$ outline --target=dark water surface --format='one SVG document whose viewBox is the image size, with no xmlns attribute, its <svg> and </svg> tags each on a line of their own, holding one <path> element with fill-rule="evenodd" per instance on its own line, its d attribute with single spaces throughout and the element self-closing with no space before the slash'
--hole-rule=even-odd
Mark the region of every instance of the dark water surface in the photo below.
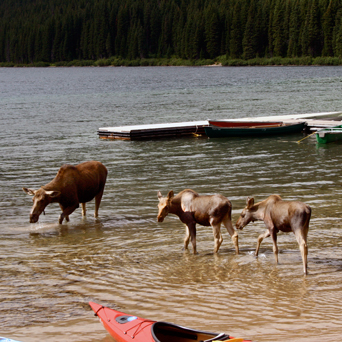
<svg viewBox="0 0 342 342">
<path fill-rule="evenodd" d="M 135 142 L 100 140 L 96 134 L 99 127 L 146 123 L 172 122 L 249 116 L 338 111 L 342 109 L 342 67 L 160 68 L 60 68 L 0 69 L 0 192 L 0 335 L 28 342 L 45 341 L 58 342 L 69 341 L 108 342 L 112 340 L 89 309 L 89 300 L 150 319 L 162 320 L 211 331 L 222 331 L 258 341 L 338 341 L 342 333 L 342 225 L 341 221 L 342 189 L 342 144 L 336 143 L 320 147 L 313 136 L 297 144 L 302 135 L 256 139 L 217 139 L 193 138 Z M 264 230 L 263 223 L 252 223 L 239 233 L 240 253 L 237 257 L 227 231 L 223 231 L 224 241 L 217 256 L 213 254 L 214 243 L 211 228 L 198 226 L 197 240 L 198 256 L 182 250 L 184 227 L 176 217 L 168 216 L 163 223 L 156 223 L 158 189 L 165 195 L 171 189 L 177 192 L 189 187 L 203 194 L 222 193 L 233 203 L 233 222 L 237 219 L 248 195 L 259 201 L 274 193 L 280 194 L 284 199 L 305 201 L 313 208 L 309 234 L 308 276 L 303 277 L 301 256 L 293 234 L 278 234 L 279 265 L 275 265 L 270 238 L 263 241 L 258 260 L 253 255 L 257 237 Z M 64 162 L 74 164 L 93 159 L 102 161 L 108 167 L 109 175 L 98 219 L 92 217 L 94 202 L 88 203 L 88 218 L 82 218 L 80 209 L 73 213 L 68 224 L 58 225 L 59 207 L 51 204 L 36 224 L 29 224 L 30 199 L 20 188 L 25 187 L 36 188 L 49 182 Z"/>
</svg>

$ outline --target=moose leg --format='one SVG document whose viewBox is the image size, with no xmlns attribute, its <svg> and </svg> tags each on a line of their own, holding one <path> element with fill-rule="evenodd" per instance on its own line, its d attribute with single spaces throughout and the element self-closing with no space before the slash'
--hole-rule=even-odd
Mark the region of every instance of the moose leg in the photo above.
<svg viewBox="0 0 342 342">
<path fill-rule="evenodd" d="M 265 233 L 259 235 L 257 242 L 257 246 L 256 248 L 255 255 L 257 258 L 259 251 L 260 245 L 264 238 L 266 238 L 270 236 L 270 233 L 268 229 L 265 232 Z"/>
<path fill-rule="evenodd" d="M 73 206 L 65 208 L 64 209 L 61 215 L 60 216 L 59 220 L 59 224 L 63 224 L 62 223 L 65 217 L 67 221 L 69 220 L 69 216 L 73 211 L 79 207 L 79 204 L 78 203 Z"/>
<path fill-rule="evenodd" d="M 59 204 L 62 211 L 63 213 L 65 209 L 61 204 Z M 65 216 L 66 221 L 69 222 L 69 216 Z M 61 222 L 60 223 L 61 225 Z"/>
<path fill-rule="evenodd" d="M 191 242 L 193 247 L 193 253 L 196 254 L 197 254 L 196 243 L 196 223 L 194 222 L 190 222 L 192 223 L 188 223 L 187 225 L 190 235 Z"/>
<path fill-rule="evenodd" d="M 82 207 L 82 216 L 86 216 L 86 203 L 81 203 Z"/>
<path fill-rule="evenodd" d="M 273 229 L 271 233 L 271 235 L 273 242 L 273 250 L 276 262 L 278 265 L 278 255 L 277 238 L 277 234 L 275 230 Z"/>
<path fill-rule="evenodd" d="M 307 240 L 307 236 L 305 236 L 301 230 L 296 230 L 295 233 L 296 238 L 300 249 L 303 263 L 303 270 L 305 275 L 307 275 L 307 257 L 308 253 Z"/>
<path fill-rule="evenodd" d="M 190 240 L 190 233 L 189 229 L 187 225 L 185 225 L 185 232 L 184 245 L 184 249 L 187 250 L 188 248 L 188 247 Z"/>
<path fill-rule="evenodd" d="M 228 232 L 231 237 L 233 243 L 235 247 L 236 253 L 237 254 L 239 254 L 238 238 L 238 234 L 233 227 L 232 223 L 230 218 L 226 217 L 223 221 L 223 223 L 226 228 Z"/>
<path fill-rule="evenodd" d="M 214 238 L 214 253 L 217 253 L 219 249 L 221 244 L 222 244 L 223 238 L 221 233 L 221 229 L 220 228 L 221 224 L 215 224 L 217 225 L 212 225 L 213 232 Z"/>
<path fill-rule="evenodd" d="M 104 190 L 104 187 L 95 197 L 95 208 L 94 217 L 97 218 L 98 216 L 98 212 L 100 205 Z"/>
</svg>

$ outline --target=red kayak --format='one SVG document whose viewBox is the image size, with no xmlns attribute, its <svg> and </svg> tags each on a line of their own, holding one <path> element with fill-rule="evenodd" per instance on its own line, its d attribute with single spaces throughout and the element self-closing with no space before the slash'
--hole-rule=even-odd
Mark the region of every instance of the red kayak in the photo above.
<svg viewBox="0 0 342 342">
<path fill-rule="evenodd" d="M 134 340 L 137 342 L 195 342 L 193 341 L 204 342 L 224 341 L 231 342 L 249 342 L 241 338 L 235 338 L 223 333 L 215 333 L 196 330 L 165 322 L 159 322 L 138 317 L 126 314 L 122 312 L 111 309 L 89 301 L 91 307 L 95 313 L 100 319 L 105 328 L 117 342 L 125 342 Z"/>
</svg>

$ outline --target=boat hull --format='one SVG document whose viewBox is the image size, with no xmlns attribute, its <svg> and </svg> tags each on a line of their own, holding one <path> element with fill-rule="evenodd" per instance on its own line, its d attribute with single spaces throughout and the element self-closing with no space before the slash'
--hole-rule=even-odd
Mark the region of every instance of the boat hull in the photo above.
<svg viewBox="0 0 342 342">
<path fill-rule="evenodd" d="M 273 127 L 246 127 L 244 128 L 240 127 L 230 128 L 226 128 L 214 126 L 205 127 L 205 131 L 207 136 L 211 138 L 234 137 L 250 137 L 257 136 L 261 137 L 265 136 L 280 135 L 296 133 L 300 133 L 304 129 L 305 123 L 301 121 L 301 123 L 285 125 Z"/>
<path fill-rule="evenodd" d="M 248 127 L 258 127 L 262 126 L 264 127 L 279 126 L 283 124 L 283 122 L 273 121 L 239 121 L 219 120 L 208 120 L 209 124 L 209 125 L 217 127 L 226 128 L 236 128 L 241 127 L 239 128 Z"/>
<path fill-rule="evenodd" d="M 99 317 L 102 324 L 112 337 L 118 342 L 125 342 L 134 340 L 137 342 L 175 342 L 218 341 L 245 342 L 249 340 L 237 339 L 223 333 L 215 333 L 196 330 L 165 322 L 159 322 L 134 316 L 112 309 L 103 306 L 89 301 L 89 304 L 95 313 L 95 315 Z"/>
<path fill-rule="evenodd" d="M 316 139 L 319 144 L 325 144 L 342 140 L 342 125 L 338 126 L 337 126 L 320 130 L 321 131 L 316 132 Z"/>
</svg>

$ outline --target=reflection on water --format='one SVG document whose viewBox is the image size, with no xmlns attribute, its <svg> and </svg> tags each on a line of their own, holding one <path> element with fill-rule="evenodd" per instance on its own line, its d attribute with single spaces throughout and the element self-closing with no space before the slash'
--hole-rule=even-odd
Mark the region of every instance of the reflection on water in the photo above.
<svg viewBox="0 0 342 342">
<path fill-rule="evenodd" d="M 93 301 L 150 319 L 162 320 L 211 331 L 222 331 L 258 341 L 320 341 L 323 336 L 332 341 L 339 341 L 340 332 L 342 292 L 340 288 L 342 277 L 341 200 L 340 143 L 318 147 L 313 136 L 298 144 L 301 135 L 260 139 L 216 139 L 196 138 L 138 142 L 98 140 L 96 131 L 101 125 L 89 114 L 81 115 L 75 108 L 83 103 L 76 93 L 66 100 L 61 93 L 61 105 L 57 107 L 57 94 L 50 109 L 46 107 L 49 102 L 45 96 L 20 103 L 13 97 L 7 103 L 13 116 L 22 117 L 30 134 L 25 134 L 23 126 L 19 128 L 18 138 L 1 131 L 4 143 L 1 147 L 0 251 L 0 334 L 27 342 L 36 341 L 86 341 L 107 342 L 111 340 L 90 310 L 87 301 Z M 162 224 L 157 222 L 157 190 L 165 194 L 171 189 L 176 193 L 189 187 L 203 194 L 221 193 L 232 201 L 234 224 L 245 204 L 246 196 L 254 196 L 256 201 L 265 199 L 269 194 L 277 193 L 285 199 L 305 201 L 313 208 L 308 239 L 309 253 L 308 259 L 309 276 L 303 277 L 300 252 L 293 234 L 278 234 L 279 265 L 275 265 L 271 239 L 263 240 L 258 259 L 254 257 L 257 236 L 265 229 L 261 222 L 251 223 L 239 233 L 240 255 L 235 255 L 234 247 L 226 230 L 222 229 L 224 240 L 218 255 L 213 254 L 214 242 L 211 228 L 198 226 L 197 235 L 198 256 L 183 250 L 184 227 L 176 217 L 169 215 Z M 81 218 L 81 208 L 70 216 L 70 223 L 58 226 L 59 206 L 51 204 L 37 224 L 29 224 L 31 199 L 21 191 L 21 186 L 38 187 L 50 181 L 64 162 L 75 163 L 91 159 L 100 160 L 108 167 L 109 175 L 98 219 L 93 218 L 94 203 L 88 204 L 88 218 Z M 37 117 L 32 116 L 33 124 L 29 119 L 35 107 L 39 115 L 64 109 L 73 124 L 48 116 L 52 122 L 36 123 Z M 213 84 L 203 89 L 198 86 L 189 97 L 194 101 L 215 92 Z M 11 129 L 19 124 L 9 116 L 4 120 Z M 150 89 L 144 93 L 146 104 L 155 93 Z M 290 91 L 286 78 L 277 85 Z M 170 86 L 166 93 L 182 91 Z M 108 103 L 116 104 L 114 95 Z M 177 110 L 176 106 L 163 111 Z M 200 73 L 204 69 L 190 69 Z M 245 85 L 245 92 L 253 91 Z M 268 112 L 273 108 L 270 102 Z"/>
</svg>

